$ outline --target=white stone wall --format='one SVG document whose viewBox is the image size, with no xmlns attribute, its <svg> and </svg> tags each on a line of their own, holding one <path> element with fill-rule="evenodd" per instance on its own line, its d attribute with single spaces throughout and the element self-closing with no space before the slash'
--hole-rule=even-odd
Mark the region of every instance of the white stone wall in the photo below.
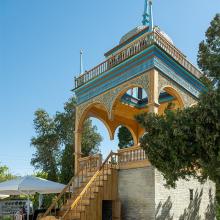
<svg viewBox="0 0 220 220">
<path fill-rule="evenodd" d="M 150 167 L 134 169 L 123 170 L 119 170 L 118 181 L 118 188 L 119 198 L 122 204 L 122 220 L 153 220 L 155 215 L 155 193 L 154 188 L 155 184 L 154 181 L 155 179 L 154 168 L 150 166 Z"/>
<path fill-rule="evenodd" d="M 197 180 L 193 179 L 186 181 L 182 180 L 178 181 L 176 189 L 168 189 L 164 186 L 165 182 L 160 172 L 155 169 L 155 184 L 156 220 L 214 220 L 213 211 L 214 200 L 215 190 L 215 186 L 212 181 L 208 181 L 204 184 L 200 184 Z M 190 189 L 193 189 L 194 193 L 194 198 L 192 202 L 190 202 Z"/>
<path fill-rule="evenodd" d="M 208 181 L 204 184 L 200 184 L 197 180 L 193 179 L 186 181 L 182 180 L 177 182 L 177 185 L 176 189 L 169 189 L 165 187 L 165 182 L 160 172 L 155 169 L 151 166 L 150 167 L 123 170 L 119 170 L 118 181 L 118 188 L 119 198 L 122 204 L 122 220 L 213 220 L 215 219 L 213 214 L 215 189 L 215 185 L 212 181 Z M 193 201 L 190 203 L 190 189 L 193 189 Z"/>
</svg>

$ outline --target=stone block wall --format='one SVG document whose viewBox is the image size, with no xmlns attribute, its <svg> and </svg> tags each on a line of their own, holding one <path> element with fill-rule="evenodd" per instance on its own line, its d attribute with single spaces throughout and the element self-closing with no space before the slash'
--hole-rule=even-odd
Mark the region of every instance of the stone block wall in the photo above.
<svg viewBox="0 0 220 220">
<path fill-rule="evenodd" d="M 155 215 L 155 190 L 154 192 L 155 186 L 154 169 L 151 165 L 149 167 L 133 169 L 123 170 L 119 170 L 118 181 L 118 190 L 119 198 L 122 204 L 122 220 L 153 220 Z"/>
<path fill-rule="evenodd" d="M 132 169 L 120 170 L 118 172 L 118 193 L 122 206 L 122 220 L 214 220 L 214 205 L 215 185 L 212 181 L 208 181 L 201 185 L 197 180 L 193 179 L 186 181 L 182 180 L 177 182 L 177 186 L 176 189 L 170 189 L 165 187 L 165 182 L 160 172 L 151 166 L 148 167 Z M 190 202 L 190 190 L 193 190 L 193 198 Z"/>
<path fill-rule="evenodd" d="M 174 189 L 169 189 L 164 186 L 165 182 L 160 172 L 155 169 L 155 202 L 156 208 L 155 206 L 156 211 L 155 215 L 157 220 L 215 220 L 214 213 L 214 205 L 215 185 L 212 181 L 208 181 L 204 184 L 200 184 L 196 179 L 190 179 L 190 181 L 181 180 L 177 182 L 177 187 Z M 193 193 L 193 198 L 191 197 L 192 200 L 190 200 L 190 189 L 192 195 Z"/>
</svg>

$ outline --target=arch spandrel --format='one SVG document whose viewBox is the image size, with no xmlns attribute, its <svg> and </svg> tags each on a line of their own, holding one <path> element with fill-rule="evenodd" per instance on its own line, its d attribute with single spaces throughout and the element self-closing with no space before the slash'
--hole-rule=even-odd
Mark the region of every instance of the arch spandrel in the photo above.
<svg viewBox="0 0 220 220">
<path fill-rule="evenodd" d="M 81 118 L 85 112 L 88 108 L 96 103 L 98 103 L 104 106 L 108 115 L 109 120 L 113 119 L 112 115 L 113 117 L 112 111 L 113 113 L 114 104 L 118 98 L 125 90 L 135 86 L 143 88 L 146 92 L 148 95 L 149 93 L 149 82 L 148 75 L 149 74 L 145 73 L 140 76 L 130 80 L 110 90 L 91 99 L 77 106 L 76 111 L 76 122 L 77 128 Z"/>
<path fill-rule="evenodd" d="M 120 98 L 124 93 L 130 89 L 135 87 L 139 87 L 145 90 L 146 94 L 149 95 L 149 78 L 147 73 L 146 73 L 142 75 L 131 80 L 130 80 L 125 83 L 121 85 L 116 88 L 115 87 L 115 91 L 114 96 L 112 100 L 110 114 L 110 118 L 113 119 L 113 114 L 116 103 L 117 105 L 117 100 L 120 99 Z"/>
<path fill-rule="evenodd" d="M 185 107 L 183 99 L 181 95 L 180 93 L 179 95 L 179 91 L 175 90 L 177 89 L 172 86 L 174 85 L 167 85 L 162 87 L 160 92 L 164 91 L 163 90 L 170 94 L 171 95 L 176 98 L 179 106 L 178 108 L 183 109 Z"/>
<path fill-rule="evenodd" d="M 163 90 L 165 88 L 170 88 L 171 94 L 173 90 L 175 93 L 170 95 L 178 96 L 179 100 L 181 100 L 183 107 L 189 107 L 197 102 L 197 99 L 192 96 L 187 92 L 182 89 L 182 88 L 172 81 L 167 78 L 164 77 L 160 74 L 159 73 L 158 80 L 158 94 L 160 94 Z"/>
<path fill-rule="evenodd" d="M 76 129 L 80 129 L 81 128 L 83 123 L 89 115 L 90 108 L 91 110 L 92 108 L 93 107 L 97 105 L 101 105 L 105 110 L 108 116 L 109 114 L 109 112 L 105 105 L 104 105 L 102 101 L 97 99 L 98 100 L 92 99 L 94 100 L 90 100 L 84 103 L 77 106 L 76 109 L 76 126 L 75 124 Z"/>
<path fill-rule="evenodd" d="M 113 135 L 113 130 L 110 122 L 109 119 L 107 110 L 104 105 L 100 102 L 96 102 L 88 102 L 83 105 L 81 105 L 77 106 L 76 111 L 76 124 L 75 129 L 76 131 L 81 133 L 83 128 L 83 125 L 86 119 L 91 117 L 100 120 L 105 126 L 108 131 L 110 139 L 113 140 L 114 136 Z M 103 110 L 101 111 L 95 111 L 97 106 L 101 106 L 100 105 L 102 106 Z"/>
</svg>

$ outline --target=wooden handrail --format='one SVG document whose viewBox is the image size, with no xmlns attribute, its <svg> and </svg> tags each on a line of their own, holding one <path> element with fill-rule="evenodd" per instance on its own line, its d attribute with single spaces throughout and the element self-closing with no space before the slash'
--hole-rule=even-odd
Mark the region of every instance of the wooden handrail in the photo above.
<svg viewBox="0 0 220 220">
<path fill-rule="evenodd" d="M 91 155 L 86 157 L 82 157 L 77 160 L 80 161 L 80 162 L 88 160 L 92 158 L 97 159 L 101 158 L 100 157 L 100 154 L 92 156 Z"/>
<path fill-rule="evenodd" d="M 71 186 L 71 184 L 76 183 L 74 182 L 78 179 L 77 178 L 81 177 L 80 176 L 81 173 L 83 176 L 84 172 L 83 171 L 88 164 L 84 164 L 84 165 L 81 169 L 80 168 L 77 172 L 71 179 L 64 189 L 63 189 L 59 195 L 53 202 L 44 214 L 43 217 L 49 216 L 47 215 L 52 212 L 52 210 L 56 208 L 56 205 L 65 194 L 66 192 L 67 194 L 68 190 Z M 89 157 L 92 158 L 92 156 Z"/>
<path fill-rule="evenodd" d="M 185 55 L 177 48 L 166 39 L 160 32 L 156 31 L 154 31 L 154 38 L 157 37 L 159 37 L 159 41 L 158 41 L 154 39 L 154 42 L 157 44 L 169 54 L 172 55 L 175 60 L 176 60 L 189 71 L 198 78 L 199 78 L 202 76 L 202 72 L 194 65 L 189 61 L 187 59 Z M 168 46 L 169 49 L 166 48 L 168 47 L 162 47 L 164 46 Z M 175 55 L 176 54 L 178 55 Z"/>
<path fill-rule="evenodd" d="M 98 168 L 102 163 L 102 158 L 101 154 L 96 155 L 92 156 L 91 155 L 87 157 L 83 157 L 78 159 L 78 165 L 79 169 L 84 166 L 85 163 L 90 163 L 90 167 L 91 169 L 94 168 Z"/>
<path fill-rule="evenodd" d="M 147 47 L 146 42 L 150 43 L 150 41 L 146 41 L 146 37 L 149 37 L 151 33 L 146 33 L 144 36 L 133 42 L 122 50 L 113 56 L 110 57 L 105 61 L 88 71 L 87 71 L 79 76 L 80 77 L 75 78 L 75 88 L 77 88 L 95 78 L 99 75 L 114 67 L 120 63 L 131 57 L 135 55 Z M 138 44 L 142 45 L 143 46 L 139 46 L 138 49 L 135 49 L 137 45 Z M 130 49 L 132 49 L 132 51 L 127 51 Z"/>
<path fill-rule="evenodd" d="M 141 147 L 137 145 L 138 146 L 126 147 L 128 148 L 119 149 L 118 151 L 119 155 L 120 153 L 129 152 L 135 150 L 141 149 Z"/>
<path fill-rule="evenodd" d="M 72 178 L 66 186 L 61 192 L 59 195 L 50 206 L 44 214 L 43 217 L 45 217 L 51 212 L 53 208 L 55 208 L 56 205 L 61 198 L 67 191 L 68 189 L 74 181 L 78 176 L 78 175 L 81 171 L 82 170 L 78 171 L 77 175 L 76 175 L 73 177 Z"/>
<path fill-rule="evenodd" d="M 73 203 L 67 208 L 61 218 L 62 219 L 64 219 L 66 215 L 70 212 L 72 213 L 70 214 L 76 213 L 80 210 L 77 208 L 79 208 L 83 206 L 82 200 L 83 200 L 88 193 L 91 197 L 91 193 L 94 193 L 92 187 L 99 187 L 100 181 L 104 180 L 104 176 L 106 175 L 105 171 L 107 170 L 107 174 L 108 176 L 109 167 L 110 169 L 114 168 L 117 169 L 120 167 L 120 163 L 123 165 L 127 163 L 139 161 L 143 161 L 147 159 L 144 150 L 138 146 L 134 146 L 126 149 L 122 149 L 117 152 L 119 153 L 115 153 L 111 151 L 110 153 L 102 164 L 97 169 L 94 175 L 90 178 L 86 184 L 79 193 L 74 199 Z M 73 183 L 75 184 L 77 179 L 79 182 L 82 174 L 82 178 L 83 178 L 85 174 L 84 169 L 89 164 L 90 166 L 89 162 L 85 163 L 84 167 L 77 172 L 77 173 L 71 180 L 68 184 L 62 191 L 60 194 L 47 210 L 44 214 L 43 217 L 45 217 L 49 215 L 52 211 L 52 210 L 56 208 L 56 204 L 58 204 L 60 199 L 68 192 L 72 193 L 72 191 L 67 191 L 72 187 L 71 184 Z M 86 157 L 83 161 L 87 159 L 89 160 L 90 157 Z M 86 178 L 91 176 L 89 174 Z M 90 174 L 90 171 L 87 173 Z M 67 202 L 67 199 L 66 201 L 63 202 Z"/>
<path fill-rule="evenodd" d="M 142 148 L 138 146 L 133 146 L 135 147 L 131 147 L 124 149 L 122 149 L 118 151 L 118 155 L 119 165 L 121 164 L 132 163 L 139 161 L 147 160 L 147 157 L 145 152 Z"/>
<path fill-rule="evenodd" d="M 87 184 L 76 200 L 74 202 L 71 207 L 71 209 L 73 209 L 77 203 L 80 198 L 82 198 L 82 197 L 85 193 L 87 190 L 91 185 L 94 181 L 101 171 L 103 167 L 104 167 L 107 162 L 111 157 L 113 154 L 113 153 L 112 151 L 103 163 L 99 169 L 94 175 L 91 179 Z"/>
<path fill-rule="evenodd" d="M 72 210 L 77 207 L 77 206 L 87 191 L 91 186 L 99 175 L 104 167 L 108 161 L 115 153 L 113 153 L 112 150 L 106 159 L 95 174 L 93 176 L 90 180 L 86 185 L 80 194 L 74 201 L 72 205 L 68 208 L 64 214 L 61 219 L 64 219 L 66 215 L 67 215 L 70 210 Z"/>
</svg>

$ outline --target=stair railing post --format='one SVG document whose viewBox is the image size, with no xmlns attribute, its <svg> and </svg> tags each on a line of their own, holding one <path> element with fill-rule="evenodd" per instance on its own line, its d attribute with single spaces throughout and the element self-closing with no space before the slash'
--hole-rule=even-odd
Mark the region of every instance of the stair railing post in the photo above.
<svg viewBox="0 0 220 220">
<path fill-rule="evenodd" d="M 85 173 L 87 180 L 88 178 L 88 173 L 87 168 L 88 164 L 86 162 L 85 171 L 86 175 Z"/>
<path fill-rule="evenodd" d="M 84 169 L 82 169 L 82 175 L 81 184 L 79 185 L 82 185 L 84 180 Z"/>
</svg>

